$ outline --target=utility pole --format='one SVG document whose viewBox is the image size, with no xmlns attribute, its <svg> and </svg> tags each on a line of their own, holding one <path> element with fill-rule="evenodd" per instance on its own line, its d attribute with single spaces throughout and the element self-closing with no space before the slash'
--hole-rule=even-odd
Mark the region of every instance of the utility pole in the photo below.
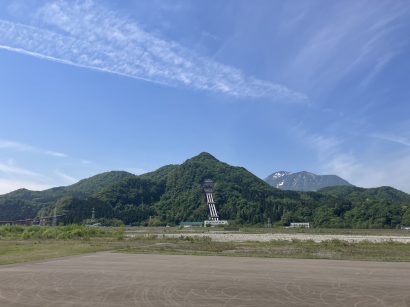
<svg viewBox="0 0 410 307">
<path fill-rule="evenodd" d="M 54 210 L 52 222 L 52 226 L 55 227 L 57 226 L 57 209 L 55 206 Z"/>
</svg>

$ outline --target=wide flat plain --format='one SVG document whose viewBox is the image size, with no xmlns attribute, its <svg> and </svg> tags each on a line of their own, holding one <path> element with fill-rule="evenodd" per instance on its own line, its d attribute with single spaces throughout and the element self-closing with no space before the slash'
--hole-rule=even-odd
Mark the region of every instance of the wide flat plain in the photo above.
<svg viewBox="0 0 410 307">
<path fill-rule="evenodd" d="M 294 259 L 278 259 L 235 257 L 129 254 L 105 252 L 65 258 L 45 262 L 24 264 L 0 267 L 0 306 L 410 306 L 410 263 L 374 262 Z"/>
</svg>

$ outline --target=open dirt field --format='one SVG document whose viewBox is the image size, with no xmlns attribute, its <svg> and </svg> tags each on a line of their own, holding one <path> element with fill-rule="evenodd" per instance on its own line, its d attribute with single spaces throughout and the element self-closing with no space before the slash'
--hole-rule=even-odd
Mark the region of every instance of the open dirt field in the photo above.
<svg viewBox="0 0 410 307">
<path fill-rule="evenodd" d="M 168 255 L 128 254 L 102 252 L 94 254 L 67 258 L 46 262 L 0 267 L 0 306 L 410 306 L 410 263 L 388 263 L 316 260 L 275 259 L 232 257 L 174 256 Z"/>
</svg>

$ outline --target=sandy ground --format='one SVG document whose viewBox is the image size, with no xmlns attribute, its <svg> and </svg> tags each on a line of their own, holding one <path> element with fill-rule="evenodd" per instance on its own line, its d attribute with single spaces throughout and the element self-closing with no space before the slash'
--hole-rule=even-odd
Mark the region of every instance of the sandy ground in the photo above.
<svg viewBox="0 0 410 307">
<path fill-rule="evenodd" d="M 295 240 L 299 240 L 303 241 L 310 240 L 317 242 L 332 240 L 339 240 L 351 242 L 360 242 L 365 241 L 376 242 L 386 242 L 391 241 L 405 243 L 410 243 L 410 236 L 390 236 L 382 235 L 378 236 L 370 235 L 350 235 L 328 234 L 305 234 L 301 233 L 289 234 L 275 233 L 253 234 L 231 233 L 211 233 L 197 233 L 199 234 L 192 233 L 164 234 L 164 236 L 177 238 L 182 236 L 203 237 L 209 237 L 213 240 L 222 242 L 235 241 L 250 241 L 267 242 L 275 240 L 285 240 L 290 241 Z"/>
<path fill-rule="evenodd" d="M 219 257 L 121 254 L 106 252 L 67 258 L 40 263 L 0 267 L 0 306 L 410 306 L 410 263 L 394 263 L 312 260 L 249 258 L 245 257 Z"/>
</svg>

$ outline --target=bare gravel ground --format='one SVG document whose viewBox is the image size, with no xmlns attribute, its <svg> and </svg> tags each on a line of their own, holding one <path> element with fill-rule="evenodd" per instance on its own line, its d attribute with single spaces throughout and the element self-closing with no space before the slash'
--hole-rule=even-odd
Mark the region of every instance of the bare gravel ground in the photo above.
<svg viewBox="0 0 410 307">
<path fill-rule="evenodd" d="M 236 257 L 220 257 L 132 254 L 102 252 L 95 254 L 72 257 L 40 263 L 5 266 L 0 268 L 0 306 L 168 306 L 357 306 L 410 306 L 410 263 L 400 263 L 283 259 L 275 259 Z"/>
<path fill-rule="evenodd" d="M 311 240 L 315 242 L 320 242 L 334 240 L 346 241 L 353 243 L 366 241 L 374 243 L 387 242 L 392 241 L 402 243 L 410 243 L 410 236 L 365 235 L 351 235 L 329 234 L 312 234 L 296 233 L 292 234 L 278 233 L 265 233 L 257 234 L 235 233 L 211 232 L 207 233 L 189 233 L 167 234 L 163 234 L 164 237 L 177 238 L 182 236 L 195 237 L 208 237 L 215 241 L 224 242 L 241 242 L 245 241 L 266 242 L 277 240 L 283 240 L 290 241 L 295 240 L 306 241 Z"/>
</svg>

